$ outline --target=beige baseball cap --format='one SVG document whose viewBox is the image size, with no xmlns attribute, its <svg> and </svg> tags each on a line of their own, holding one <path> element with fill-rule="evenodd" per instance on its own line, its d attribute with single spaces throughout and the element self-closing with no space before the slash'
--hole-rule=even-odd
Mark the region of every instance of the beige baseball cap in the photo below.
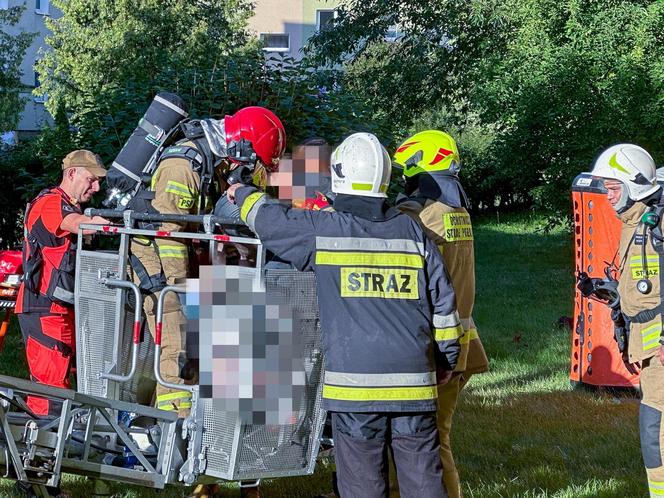
<svg viewBox="0 0 664 498">
<path fill-rule="evenodd" d="M 64 170 L 74 167 L 79 167 L 87 169 L 91 173 L 100 178 L 106 176 L 107 172 L 99 155 L 87 150 L 76 150 L 71 152 L 63 159 L 62 168 Z"/>
</svg>

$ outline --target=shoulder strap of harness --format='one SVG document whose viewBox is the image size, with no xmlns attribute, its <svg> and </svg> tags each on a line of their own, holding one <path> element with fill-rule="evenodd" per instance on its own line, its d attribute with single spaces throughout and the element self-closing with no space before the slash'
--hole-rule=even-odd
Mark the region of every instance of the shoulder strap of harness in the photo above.
<svg viewBox="0 0 664 498">
<path fill-rule="evenodd" d="M 205 208 L 205 198 L 212 183 L 212 175 L 215 163 L 215 157 L 211 150 L 199 121 L 197 120 L 191 120 L 181 124 L 181 128 L 186 138 L 190 141 L 194 143 L 195 147 L 177 144 L 166 148 L 161 155 L 159 159 L 159 163 L 165 159 L 174 158 L 181 158 L 187 160 L 195 172 L 199 173 L 201 179 L 201 183 L 199 203 L 199 214 L 203 212 Z"/>
<path fill-rule="evenodd" d="M 659 263 L 658 268 L 658 275 L 660 286 L 660 304 L 652 310 L 649 310 L 653 320 L 657 314 L 659 314 L 661 323 L 664 325 L 664 236 L 662 233 L 662 224 L 664 221 L 664 191 L 654 205 L 644 214 L 642 221 L 649 229 L 652 246 L 658 256 Z M 660 334 L 660 342 L 664 347 L 664 326 Z M 643 240 L 644 250 L 648 240 Z M 646 263 L 644 257 L 644 265 Z"/>
<path fill-rule="evenodd" d="M 28 228 L 28 218 L 32 208 L 41 199 L 54 191 L 48 188 L 42 190 L 33 201 L 26 205 L 24 217 L 24 240 L 22 248 L 22 262 L 23 274 L 21 278 L 30 292 L 36 294 L 39 290 L 39 284 L 41 276 L 43 262 L 42 249 L 41 245 L 35 236 L 31 234 Z"/>
<path fill-rule="evenodd" d="M 177 158 L 185 159 L 190 162 L 193 170 L 203 170 L 206 160 L 203 154 L 201 154 L 197 148 L 185 145 L 177 145 L 177 144 L 168 147 L 164 150 L 158 161 L 158 164 L 168 159 Z"/>
</svg>

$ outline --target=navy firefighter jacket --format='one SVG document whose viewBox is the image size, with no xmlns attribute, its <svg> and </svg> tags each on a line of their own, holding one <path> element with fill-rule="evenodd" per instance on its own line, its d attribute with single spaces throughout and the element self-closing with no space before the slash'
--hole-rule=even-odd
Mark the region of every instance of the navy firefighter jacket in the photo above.
<svg viewBox="0 0 664 498">
<path fill-rule="evenodd" d="M 437 396 L 436 369 L 454 369 L 460 350 L 459 338 L 463 333 L 456 308 L 454 292 L 441 256 L 434 243 L 428 239 L 417 222 L 395 209 L 387 210 L 383 199 L 338 195 L 333 212 L 293 209 L 271 200 L 267 195 L 251 187 L 242 187 L 235 193 L 241 217 L 259 237 L 266 248 L 301 271 L 313 270 L 316 276 L 325 364 L 323 405 L 326 410 L 345 412 L 410 412 L 435 410 Z"/>
</svg>

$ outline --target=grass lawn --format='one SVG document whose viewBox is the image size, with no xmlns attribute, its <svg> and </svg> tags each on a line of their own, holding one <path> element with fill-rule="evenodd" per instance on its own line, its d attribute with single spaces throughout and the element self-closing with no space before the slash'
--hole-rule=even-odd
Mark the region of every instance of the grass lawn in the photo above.
<svg viewBox="0 0 664 498">
<path fill-rule="evenodd" d="M 491 362 L 491 372 L 472 378 L 458 405 L 452 440 L 466 498 L 496 497 L 617 498 L 647 497 L 647 489 L 638 440 L 638 401 L 633 397 L 571 389 L 568 379 L 569 330 L 557 328 L 558 317 L 572 315 L 573 259 L 571 236 L 561 229 L 545 234 L 536 230 L 541 220 L 520 218 L 500 222 L 486 221 L 476 224 L 477 300 L 475 319 Z M 308 498 L 330 490 L 331 465 L 322 463 L 312 477 L 265 481 L 262 490 L 265 497 Z M 0 358 L 0 372 L 14 375 L 26 371 L 18 331 L 14 329 Z M 180 487 L 159 492 L 123 485 L 112 485 L 117 497 L 179 497 L 188 494 Z M 91 481 L 76 477 L 66 477 L 63 484 L 77 497 L 93 496 Z M 12 482 L 0 479 L 0 497 L 14 497 Z M 240 496 L 237 486 L 230 484 L 224 496 Z"/>
</svg>

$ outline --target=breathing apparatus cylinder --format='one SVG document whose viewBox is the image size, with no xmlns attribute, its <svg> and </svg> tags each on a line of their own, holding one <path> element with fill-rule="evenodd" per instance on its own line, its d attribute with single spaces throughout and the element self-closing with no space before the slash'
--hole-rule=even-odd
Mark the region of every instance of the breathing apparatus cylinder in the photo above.
<svg viewBox="0 0 664 498">
<path fill-rule="evenodd" d="M 182 98 L 175 94 L 166 92 L 161 92 L 156 95 L 135 129 L 111 165 L 106 178 L 109 194 L 103 204 L 107 207 L 115 207 L 123 209 L 140 186 L 143 180 L 143 174 L 148 171 L 155 162 L 157 153 L 171 133 L 188 115 L 186 104 Z"/>
</svg>

